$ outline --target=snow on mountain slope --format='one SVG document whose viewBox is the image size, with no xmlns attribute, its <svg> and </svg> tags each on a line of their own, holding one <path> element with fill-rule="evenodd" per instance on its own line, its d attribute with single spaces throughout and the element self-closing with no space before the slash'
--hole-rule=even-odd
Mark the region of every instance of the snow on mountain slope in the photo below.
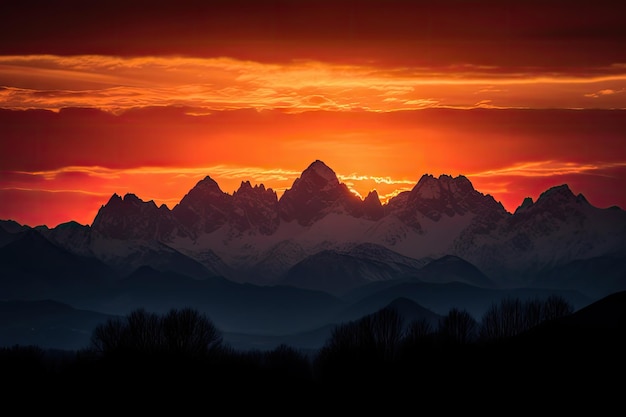
<svg viewBox="0 0 626 417">
<path fill-rule="evenodd" d="M 416 270 L 421 268 L 432 261 L 434 259 L 429 257 L 417 259 L 415 258 L 404 256 L 385 247 L 384 246 L 372 243 L 362 243 L 353 247 L 347 251 L 345 253 L 351 256 L 362 259 L 377 260 L 385 263 L 390 266 L 395 267 L 398 272 L 403 272 L 407 269 L 411 269 Z"/>
<path fill-rule="evenodd" d="M 41 233 L 53 242 L 71 252 L 84 256 L 94 256 L 90 248 L 89 241 L 90 243 L 91 230 L 90 226 L 80 224 L 71 220 L 70 222 L 60 224 L 56 227 L 52 229 L 39 230 Z"/>
<path fill-rule="evenodd" d="M 626 256 L 626 212 L 617 208 L 601 209 L 594 207 L 581 195 L 575 196 L 566 185 L 549 189 L 543 193 L 535 203 L 525 200 L 524 204 L 507 220 L 494 223 L 491 230 L 484 232 L 470 227 L 460 234 L 453 247 L 453 252 L 475 264 L 489 275 L 504 281 L 523 282 L 541 271 L 578 259 L 585 259 L 605 255 Z"/>
<path fill-rule="evenodd" d="M 222 191 L 217 183 L 211 178 L 207 176 L 193 187 L 172 210 L 172 215 L 189 233 L 192 237 L 196 237 L 204 233 L 209 233 L 215 230 L 227 222 L 228 213 L 232 211 L 232 196 Z"/>
<path fill-rule="evenodd" d="M 208 176 L 196 184 L 172 210 L 128 193 L 122 198 L 116 194 L 100 209 L 91 227 L 70 223 L 42 232 L 60 246 L 77 254 L 94 256 L 124 271 L 146 264 L 158 269 L 181 268 L 196 277 L 204 274 L 219 275 L 236 281 L 270 284 L 278 282 L 289 269 L 310 256 L 326 251 L 370 261 L 372 257 L 362 258 L 364 244 L 374 245 L 413 260 L 454 255 L 472 263 L 496 283 L 513 286 L 525 282 L 542 271 L 576 260 L 603 256 L 626 257 L 626 212 L 618 208 L 602 209 L 594 207 L 581 195 L 575 196 L 566 185 L 548 189 L 534 202 L 528 197 L 513 214 L 509 213 L 492 196 L 476 191 L 467 177 L 423 175 L 412 190 L 400 193 L 383 206 L 374 190 L 363 201 L 339 181 L 334 171 L 321 161 L 317 160 L 308 166 L 279 199 L 273 190 L 246 181 L 231 195 L 222 191 L 217 183 Z M 9 241 L 13 237 L 7 229 L 15 230 L 19 225 L 4 221 L 0 238 Z M 381 251 L 378 255 L 390 266 L 400 265 Z"/>
<path fill-rule="evenodd" d="M 301 288 L 328 292 L 335 295 L 340 295 L 348 291 L 372 282 L 392 280 L 398 277 L 395 269 L 381 260 L 374 260 L 356 257 L 336 251 L 328 250 L 323 250 L 303 259 L 288 270 L 284 277 L 279 283 L 283 285 L 288 285 Z"/>
<path fill-rule="evenodd" d="M 233 195 L 233 210 L 230 214 L 230 222 L 234 228 L 242 233 L 249 230 L 253 230 L 265 235 L 269 235 L 275 232 L 280 223 L 278 208 L 278 201 L 276 193 L 271 189 L 266 189 L 263 184 L 252 187 L 249 181 L 241 182 L 240 188 Z"/>
<path fill-rule="evenodd" d="M 366 231 L 364 241 L 382 245 L 405 256 L 417 259 L 428 257 L 439 257 L 448 253 L 459 233 L 469 226 L 474 218 L 474 214 L 454 215 L 449 217 L 446 215 L 435 221 L 418 212 L 413 219 L 420 224 L 420 229 L 409 226 L 397 217 L 392 215 L 388 215 L 373 225 Z"/>
<path fill-rule="evenodd" d="M 128 274 L 142 266 L 149 266 L 162 271 L 176 271 L 194 278 L 203 279 L 212 276 L 219 275 L 219 272 L 206 267 L 196 260 L 186 256 L 173 248 L 155 240 L 135 239 L 116 239 L 103 236 L 96 233 L 91 236 L 90 249 L 97 258 L 106 264 L 113 267 L 121 274 Z"/>
</svg>

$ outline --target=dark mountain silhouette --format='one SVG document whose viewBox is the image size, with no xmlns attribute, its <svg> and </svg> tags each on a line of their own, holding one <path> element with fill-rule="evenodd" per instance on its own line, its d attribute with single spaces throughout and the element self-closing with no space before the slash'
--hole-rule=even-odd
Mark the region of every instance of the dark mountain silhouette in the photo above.
<svg viewBox="0 0 626 417">
<path fill-rule="evenodd" d="M 417 272 L 415 276 L 419 280 L 425 282 L 441 283 L 460 282 L 475 286 L 489 288 L 494 288 L 498 287 L 475 266 L 468 262 L 454 255 L 446 255 L 428 263 Z"/>
<path fill-rule="evenodd" d="M 383 205 L 381 204 L 379 196 L 376 190 L 374 190 L 369 192 L 365 199 L 363 201 L 363 212 L 365 218 L 377 221 L 381 219 L 385 215 L 385 211 Z"/>
<path fill-rule="evenodd" d="M 247 284 L 241 284 L 217 277 L 198 280 L 178 273 L 158 271 L 145 265 L 117 282 L 108 292 L 103 292 L 99 302 L 99 308 L 112 314 L 124 314 L 133 309 L 142 307 L 155 312 L 163 313 L 172 308 L 192 307 L 209 315 L 223 331 L 275 334 L 297 331 L 318 326 L 325 323 L 337 310 L 343 306 L 342 302 L 326 293 L 281 286 L 258 286 Z"/>
<path fill-rule="evenodd" d="M 214 276 L 219 276 L 229 268 L 217 257 L 209 249 L 195 259 L 190 257 L 171 247 L 161 242 L 153 240 L 138 241 L 114 240 L 99 241 L 91 247 L 98 254 L 105 254 L 102 258 L 107 264 L 116 269 L 121 275 L 125 275 L 142 266 L 149 266 L 161 271 L 174 271 L 198 279 L 203 279 Z M 116 249 L 109 254 L 107 250 L 111 244 Z"/>
<path fill-rule="evenodd" d="M 30 229 L 28 226 L 21 225 L 15 221 L 9 220 L 0 220 L 0 248 L 5 245 L 12 242 L 20 237 L 20 232 L 26 231 Z"/>
<path fill-rule="evenodd" d="M 243 350 L 255 349 L 262 350 L 269 350 L 285 344 L 312 354 L 322 347 L 331 336 L 334 329 L 338 325 L 359 319 L 366 315 L 374 313 L 380 309 L 370 311 L 365 309 L 362 313 L 350 314 L 340 313 L 330 323 L 314 329 L 291 334 L 273 335 L 230 333 L 225 333 L 225 340 L 234 347 Z M 409 299 L 401 297 L 382 307 L 394 309 L 403 318 L 403 329 L 405 330 L 412 321 L 424 320 L 436 329 L 440 316 Z"/>
<path fill-rule="evenodd" d="M 543 299 L 554 293 L 563 297 L 577 309 L 586 306 L 594 300 L 574 291 L 565 291 L 550 289 L 519 288 L 515 289 L 495 289 L 478 287 L 459 282 L 455 282 L 440 284 L 421 282 L 416 282 L 409 280 L 402 280 L 397 282 L 392 282 L 382 288 L 375 284 L 365 287 L 347 295 L 344 299 L 351 304 L 344 314 L 353 317 L 361 316 L 368 312 L 376 311 L 398 298 L 407 298 L 439 315 L 446 315 L 453 307 L 469 312 L 478 322 L 489 307 L 506 297 L 513 297 L 523 300 L 539 298 Z"/>
<path fill-rule="evenodd" d="M 382 308 L 385 309 L 393 309 L 403 318 L 403 328 L 405 331 L 411 322 L 423 320 L 431 325 L 433 329 L 437 328 L 439 321 L 443 316 L 435 313 L 430 310 L 425 308 L 409 298 L 403 297 L 398 297 Z M 371 312 L 363 315 L 371 314 Z M 361 317 L 354 317 L 357 319 Z"/>
<path fill-rule="evenodd" d="M 164 205 L 157 207 L 154 201 L 145 202 L 133 194 L 129 193 L 122 198 L 115 193 L 110 199 L 98 212 L 92 224 L 93 231 L 105 237 L 123 240 L 138 239 L 159 240 L 171 235 L 180 233 L 170 210 Z"/>
<path fill-rule="evenodd" d="M 12 242 L 0 248 L 0 269 L 1 273 L 0 288 L 3 299 L 22 298 L 26 299 L 55 298 L 62 300 L 73 300 L 88 296 L 97 291 L 111 279 L 115 274 L 111 268 L 97 259 L 74 254 L 52 243 L 37 231 L 31 229 L 21 233 L 19 237 Z"/>
<path fill-rule="evenodd" d="M 286 285 L 329 292 L 335 295 L 340 295 L 371 282 L 394 280 L 418 274 L 421 268 L 431 260 L 418 260 L 404 256 L 390 250 L 383 246 L 370 243 L 363 243 L 347 250 L 341 251 L 325 250 L 310 256 L 299 262 L 287 271 L 281 283 Z M 463 273 L 457 267 L 459 276 Z M 428 276 L 434 276 L 433 272 Z"/>
<path fill-rule="evenodd" d="M 66 304 L 51 300 L 9 300 L 0 302 L 0 347 L 6 347 L 15 345 L 30 346 L 37 346 L 47 349 L 78 350 L 88 347 L 93 330 L 97 325 L 103 323 L 112 316 L 92 311 L 76 309 Z"/>
<path fill-rule="evenodd" d="M 16 234 L 25 230 L 29 229 L 29 227 L 18 223 L 16 221 L 10 220 L 0 220 L 0 231 L 3 231 L 12 234 Z"/>
<path fill-rule="evenodd" d="M 364 259 L 346 254 L 328 250 L 320 252 L 305 259 L 294 266 L 288 271 L 282 283 L 286 285 L 329 292 L 332 294 L 339 295 L 349 290 L 363 285 L 372 281 L 382 281 L 397 278 L 398 274 L 394 268 L 382 261 Z"/>
<path fill-rule="evenodd" d="M 620 291 L 607 296 L 584 307 L 567 316 L 543 323 L 531 329 L 518 337 L 518 341 L 526 346 L 533 345 L 539 348 L 539 344 L 552 347 L 582 346 L 601 354 L 603 350 L 609 348 L 612 352 L 622 351 L 626 346 L 626 291 Z"/>
<path fill-rule="evenodd" d="M 547 288 L 559 288 L 577 290 L 589 295 L 594 298 L 602 298 L 604 295 L 626 290 L 626 258 L 613 256 L 602 256 L 589 259 L 576 260 L 568 263 L 537 274 L 532 284 L 538 287 Z"/>
<path fill-rule="evenodd" d="M 626 347 L 626 291 L 621 291 L 602 298 L 566 316 L 541 323 L 525 332 L 506 341 L 487 347 L 486 355 L 498 354 L 501 358 L 514 356 L 521 359 L 507 370 L 525 378 L 534 375 L 546 374 L 548 369 L 553 380 L 539 379 L 536 387 L 544 393 L 557 380 L 560 386 L 577 396 L 599 400 L 606 404 L 616 401 L 621 397 L 615 383 L 617 375 L 622 375 L 626 370 L 624 355 Z M 503 370 L 494 365 L 494 378 L 503 378 Z"/>
<path fill-rule="evenodd" d="M 68 221 L 70 222 L 62 223 L 51 229 L 45 226 L 37 227 L 36 229 L 49 240 L 55 244 L 73 253 L 84 256 L 93 257 L 95 256 L 90 247 L 91 227 L 87 225 L 82 225 L 74 221 Z"/>
</svg>

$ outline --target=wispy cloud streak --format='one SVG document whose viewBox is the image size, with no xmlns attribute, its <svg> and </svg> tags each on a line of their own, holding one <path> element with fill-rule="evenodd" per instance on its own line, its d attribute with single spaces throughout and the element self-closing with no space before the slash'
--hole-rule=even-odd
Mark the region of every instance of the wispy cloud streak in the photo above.
<svg viewBox="0 0 626 417">
<path fill-rule="evenodd" d="M 570 175 L 581 174 L 605 176 L 607 170 L 626 167 L 626 162 L 610 162 L 588 163 L 566 162 L 549 160 L 547 161 L 537 161 L 515 164 L 511 166 L 468 174 L 468 176 L 475 177 L 489 177 L 510 176 L 533 177 L 549 177 L 563 175 Z"/>
<path fill-rule="evenodd" d="M 217 181 L 219 185 L 228 184 L 222 189 L 229 190 L 242 181 L 250 181 L 256 184 L 262 183 L 280 193 L 291 187 L 294 181 L 301 175 L 300 171 L 286 169 L 222 165 L 202 167 L 140 167 L 121 169 L 115 169 L 98 166 L 69 166 L 53 170 L 39 171 L 3 171 L 3 179 L 0 183 L 0 190 L 12 190 L 54 192 L 70 192 L 106 196 L 119 191 L 121 182 L 129 185 L 121 188 L 134 193 L 133 184 L 144 184 L 145 180 L 153 185 L 154 190 L 146 193 L 145 198 L 157 200 L 161 203 L 176 204 L 182 195 L 184 184 L 189 184 L 189 180 L 196 181 L 208 176 Z M 337 174 L 338 179 L 347 185 L 355 194 L 360 196 L 370 191 L 370 184 L 383 186 L 388 192 L 378 195 L 383 203 L 402 191 L 410 190 L 416 183 L 412 180 L 352 174 L 347 175 Z M 176 197 L 162 193 L 163 186 L 168 184 L 178 192 Z"/>
<path fill-rule="evenodd" d="M 622 65 L 578 69 L 572 72 L 528 67 L 516 68 L 464 65 L 400 68 L 337 64 L 313 61 L 294 61 L 282 64 L 274 64 L 225 58 L 149 57 L 126 58 L 94 55 L 76 56 L 28 55 L 24 56 L 0 56 L 0 107 L 19 109 L 37 108 L 55 110 L 67 107 L 95 107 L 114 112 L 121 112 L 130 108 L 156 106 L 178 106 L 211 111 L 246 108 L 263 109 L 283 109 L 287 111 L 327 110 L 340 111 L 363 110 L 381 112 L 439 107 L 471 108 L 484 106 L 487 101 L 491 106 L 507 108 L 550 107 L 580 108 L 601 106 L 626 108 L 623 96 L 614 93 L 626 90 L 626 67 Z M 598 103 L 597 97 L 612 95 L 616 96 L 605 104 Z"/>
</svg>

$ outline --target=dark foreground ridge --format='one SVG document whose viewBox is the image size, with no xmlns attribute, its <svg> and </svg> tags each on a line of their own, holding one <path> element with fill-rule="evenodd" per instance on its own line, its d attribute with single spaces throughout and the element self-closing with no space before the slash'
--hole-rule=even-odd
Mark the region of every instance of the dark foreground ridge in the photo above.
<svg viewBox="0 0 626 417">
<path fill-rule="evenodd" d="M 247 408 L 280 410 L 298 400 L 316 410 L 334 404 L 352 404 L 356 409 L 373 405 L 404 406 L 415 403 L 417 395 L 425 403 L 433 400 L 474 401 L 464 406 L 472 408 L 480 403 L 487 407 L 495 401 L 522 401 L 527 406 L 540 403 L 568 408 L 573 404 L 605 406 L 620 399 L 620 377 L 626 369 L 623 353 L 626 346 L 626 292 L 616 293 L 575 312 L 567 302 L 558 297 L 529 301 L 509 298 L 494 304 L 478 323 L 466 311 L 453 309 L 435 325 L 425 319 L 406 322 L 400 310 L 408 311 L 407 300 L 399 300 L 387 308 L 335 327 L 330 338 L 319 351 L 304 353 L 285 344 L 264 352 L 257 350 L 237 351 L 224 342 L 221 333 L 206 316 L 192 309 L 182 309 L 159 315 L 139 309 L 122 318 L 112 318 L 94 328 L 91 346 L 79 351 L 46 351 L 34 346 L 13 346 L 0 350 L 0 362 L 11 399 L 26 395 L 51 396 L 59 400 L 65 395 L 79 395 L 82 400 L 101 402 L 124 400 L 143 405 L 148 410 L 164 405 L 194 406 L 234 398 L 254 400 L 254 405 L 244 402 L 231 404 L 233 412 Z M 454 404 L 440 404 L 443 411 Z"/>
</svg>

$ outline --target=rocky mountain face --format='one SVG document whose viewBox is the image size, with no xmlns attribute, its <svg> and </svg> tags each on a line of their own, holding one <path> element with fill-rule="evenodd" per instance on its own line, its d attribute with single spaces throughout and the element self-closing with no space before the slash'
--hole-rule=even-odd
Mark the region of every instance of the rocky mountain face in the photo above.
<svg viewBox="0 0 626 417">
<path fill-rule="evenodd" d="M 469 213 L 476 215 L 488 212 L 504 217 L 507 213 L 503 206 L 490 195 L 485 195 L 475 190 L 469 180 L 463 176 L 454 177 L 443 175 L 437 178 L 431 175 L 423 175 L 415 187 L 398 201 L 391 201 L 386 212 L 397 216 L 407 224 L 419 228 L 420 224 L 419 219 L 424 216 L 433 221 L 438 221 L 444 217 L 463 216 Z"/>
<path fill-rule="evenodd" d="M 276 193 L 271 189 L 266 189 L 263 184 L 252 187 L 249 181 L 241 182 L 240 188 L 234 192 L 232 200 L 233 209 L 229 217 L 229 222 L 234 228 L 240 232 L 255 231 L 263 235 L 271 235 L 277 230 L 280 223 L 278 200 Z"/>
<path fill-rule="evenodd" d="M 173 217 L 189 232 L 191 237 L 196 237 L 205 233 L 211 233 L 226 223 L 233 208 L 232 196 L 222 191 L 219 186 L 214 180 L 207 176 L 193 187 L 172 210 Z"/>
<path fill-rule="evenodd" d="M 308 226 L 332 212 L 347 214 L 354 217 L 363 217 L 363 203 L 356 195 L 349 191 L 348 187 L 337 179 L 336 173 L 322 162 L 318 160 L 311 164 L 293 184 L 291 188 L 285 191 L 279 202 L 280 219 L 287 222 L 294 221 L 303 226 Z"/>
<path fill-rule="evenodd" d="M 105 237 L 124 240 L 134 239 L 163 240 L 178 232 L 179 226 L 171 211 L 164 205 L 157 207 L 153 201 L 144 202 L 135 195 L 128 193 L 123 198 L 115 193 L 105 205 L 101 207 L 92 224 L 92 230 Z"/>
<path fill-rule="evenodd" d="M 460 256 L 481 267 L 483 271 L 490 275 L 517 275 L 522 279 L 532 279 L 535 275 L 547 269 L 563 265 L 575 260 L 589 260 L 597 257 L 608 256 L 622 258 L 626 256 L 626 212 L 616 207 L 603 209 L 592 206 L 582 194 L 574 195 L 566 184 L 548 189 L 534 202 L 529 198 L 525 199 L 515 212 L 504 221 L 495 219 L 482 225 L 475 224 L 462 231 L 451 250 Z"/>
<path fill-rule="evenodd" d="M 307 286 L 319 289 L 314 277 L 329 269 L 319 265 L 322 259 L 336 265 L 332 271 L 362 271 L 350 281 L 360 285 L 366 282 L 389 279 L 398 271 L 416 271 L 427 262 L 447 256 L 455 256 L 476 266 L 494 286 L 503 286 L 531 282 L 540 272 L 578 261 L 607 256 L 626 259 L 626 212 L 618 208 L 602 209 L 594 207 L 581 195 L 575 196 L 566 185 L 548 189 L 535 201 L 527 197 L 514 213 L 509 213 L 491 196 L 477 191 L 466 177 L 423 175 L 413 189 L 399 194 L 383 206 L 375 190 L 362 200 L 341 183 L 332 169 L 319 160 L 312 163 L 279 199 L 274 190 L 244 181 L 232 195 L 222 191 L 217 183 L 208 176 L 197 183 L 172 210 L 128 193 L 123 197 L 116 194 L 100 209 L 91 227 L 70 223 L 40 232 L 58 246 L 78 255 L 94 257 L 125 272 L 146 264 L 159 270 L 188 271 L 196 278 L 219 275 L 235 281 L 268 284 L 299 281 L 296 275 L 307 276 Z M 10 243 L 23 228 L 13 222 L 3 222 L 0 229 L 2 241 Z M 384 255 L 382 259 L 364 258 L 364 247 Z M 428 275 L 430 282 L 438 278 Z"/>
</svg>

